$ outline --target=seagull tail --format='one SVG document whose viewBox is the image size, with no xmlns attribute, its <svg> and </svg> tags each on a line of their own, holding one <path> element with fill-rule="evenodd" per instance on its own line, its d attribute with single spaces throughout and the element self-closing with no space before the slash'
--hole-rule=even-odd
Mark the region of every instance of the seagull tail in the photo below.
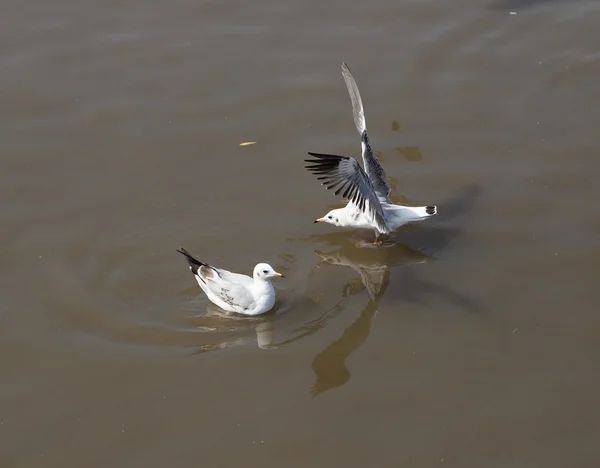
<svg viewBox="0 0 600 468">
<path fill-rule="evenodd" d="M 395 205 L 394 209 L 388 212 L 390 217 L 391 223 L 395 226 L 400 226 L 411 223 L 417 223 L 435 215 L 438 213 L 437 207 L 429 205 L 430 206 L 411 207 L 399 205 Z"/>
<path fill-rule="evenodd" d="M 422 206 L 420 207 L 405 207 L 409 213 L 410 212 L 417 220 L 421 220 L 433 216 L 437 214 L 437 206 Z"/>
<path fill-rule="evenodd" d="M 193 274 L 196 275 L 198 274 L 198 269 L 205 264 L 194 257 L 184 248 L 180 247 L 180 249 L 177 249 L 177 253 L 178 252 L 185 256 L 188 263 Z"/>
</svg>

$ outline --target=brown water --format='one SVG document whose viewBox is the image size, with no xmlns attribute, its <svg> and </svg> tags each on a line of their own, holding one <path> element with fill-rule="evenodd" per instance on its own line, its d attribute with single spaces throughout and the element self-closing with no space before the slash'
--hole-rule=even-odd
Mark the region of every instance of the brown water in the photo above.
<svg viewBox="0 0 600 468">
<path fill-rule="evenodd" d="M 600 255 L 599 186 L 600 2 L 588 1 L 316 2 L 84 1 L 10 2 L 0 7 L 0 182 L 1 192 L 0 465 L 4 467 L 234 467 L 382 466 L 525 467 L 600 467 L 598 262 Z M 363 96 L 371 138 L 393 180 L 396 200 L 439 205 L 440 216 L 397 234 L 398 246 L 378 249 L 354 247 L 349 232 L 311 222 L 341 203 L 302 168 L 308 150 L 359 156 L 359 143 L 339 65 L 345 60 L 353 70 Z M 279 283 L 276 311 L 261 318 L 227 318 L 213 311 L 175 249 L 181 245 L 208 262 L 247 274 L 258 261 L 268 261 L 288 277 Z"/>
</svg>

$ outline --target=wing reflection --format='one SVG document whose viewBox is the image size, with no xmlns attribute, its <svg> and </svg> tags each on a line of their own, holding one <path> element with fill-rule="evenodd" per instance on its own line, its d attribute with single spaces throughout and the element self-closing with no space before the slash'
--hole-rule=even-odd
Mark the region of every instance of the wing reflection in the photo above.
<svg viewBox="0 0 600 468">
<path fill-rule="evenodd" d="M 318 266 L 326 263 L 334 265 L 350 267 L 359 273 L 362 284 L 367 290 L 371 299 L 375 300 L 383 295 L 387 287 L 391 268 L 395 267 L 412 265 L 429 261 L 431 257 L 406 245 L 394 244 L 384 248 L 356 248 L 352 246 L 344 245 L 336 250 L 328 252 L 318 250 L 314 252 L 323 260 Z"/>
</svg>

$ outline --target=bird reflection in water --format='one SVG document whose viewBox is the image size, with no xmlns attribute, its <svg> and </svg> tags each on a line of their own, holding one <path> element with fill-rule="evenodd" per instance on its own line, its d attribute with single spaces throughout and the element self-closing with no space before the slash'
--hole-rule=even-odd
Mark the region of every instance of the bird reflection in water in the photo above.
<svg viewBox="0 0 600 468">
<path fill-rule="evenodd" d="M 316 355 L 312 362 L 312 369 L 316 376 L 316 380 L 311 391 L 313 396 L 343 385 L 350 380 L 351 375 L 345 362 L 348 357 L 363 345 L 371 332 L 373 320 L 377 313 L 379 301 L 384 295 L 389 283 L 392 268 L 427 262 L 430 258 L 426 255 L 403 245 L 396 244 L 386 248 L 372 249 L 362 249 L 347 245 L 329 252 L 325 252 L 317 250 L 316 254 L 323 260 L 316 266 L 327 264 L 350 267 L 360 274 L 360 282 L 350 280 L 344 287 L 344 292 L 348 291 L 353 295 L 366 289 L 368 296 L 367 304 L 355 321 L 344 330 L 341 336 Z"/>
<path fill-rule="evenodd" d="M 327 264 L 350 267 L 360 275 L 359 288 L 351 282 L 344 286 L 345 291 L 350 289 L 354 295 L 362 289 L 366 289 L 368 296 L 367 304 L 356 320 L 345 329 L 340 337 L 331 343 L 313 358 L 312 367 L 316 380 L 311 390 L 313 396 L 343 385 L 350 380 L 351 374 L 346 365 L 346 359 L 363 345 L 371 332 L 373 320 L 377 313 L 379 302 L 388 288 L 392 269 L 433 261 L 433 257 L 420 250 L 396 242 L 387 245 L 383 248 L 358 248 L 362 244 L 354 239 L 341 237 L 336 233 L 310 237 L 335 248 L 327 252 L 315 251 L 322 261 L 316 266 Z M 414 268 L 402 268 L 401 277 L 395 282 L 394 295 L 399 299 L 410 302 L 422 302 L 436 296 L 468 313 L 481 313 L 479 305 L 469 297 L 448 287 L 419 278 Z M 408 234 L 403 237 L 418 242 L 430 251 L 438 252 L 444 248 L 460 233 L 460 229 L 439 227 L 423 227 L 416 230 L 408 230 Z M 458 197 L 446 202 L 446 220 L 459 215 L 468 210 L 479 194 L 478 187 L 467 187 Z"/>
<path fill-rule="evenodd" d="M 248 345 L 255 341 L 258 347 L 265 350 L 280 348 L 316 333 L 324 327 L 328 321 L 334 318 L 342 312 L 346 303 L 348 293 L 344 292 L 341 299 L 333 306 L 323 311 L 322 308 L 316 308 L 314 302 L 304 297 L 295 301 L 284 294 L 279 294 L 283 297 L 276 302 L 273 311 L 258 317 L 247 317 L 226 313 L 210 303 L 207 308 L 207 314 L 191 318 L 191 323 L 197 330 L 205 332 L 205 342 L 196 346 L 192 354 L 200 354 L 237 345 Z M 302 309 L 308 313 L 316 314 L 313 318 L 307 318 L 305 312 L 301 318 L 287 313 L 287 309 L 292 308 L 292 303 L 294 309 Z M 283 339 L 278 340 L 276 335 L 282 335 Z M 298 319 L 302 320 L 301 324 L 297 324 Z"/>
</svg>

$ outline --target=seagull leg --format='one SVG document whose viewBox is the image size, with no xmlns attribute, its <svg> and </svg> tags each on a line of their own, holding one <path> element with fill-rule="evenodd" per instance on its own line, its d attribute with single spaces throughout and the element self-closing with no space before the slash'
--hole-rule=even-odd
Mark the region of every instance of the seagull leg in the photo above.
<svg viewBox="0 0 600 468">
<path fill-rule="evenodd" d="M 379 243 L 379 233 L 376 229 L 375 231 L 375 242 L 374 240 L 373 245 L 378 245 Z"/>
</svg>

